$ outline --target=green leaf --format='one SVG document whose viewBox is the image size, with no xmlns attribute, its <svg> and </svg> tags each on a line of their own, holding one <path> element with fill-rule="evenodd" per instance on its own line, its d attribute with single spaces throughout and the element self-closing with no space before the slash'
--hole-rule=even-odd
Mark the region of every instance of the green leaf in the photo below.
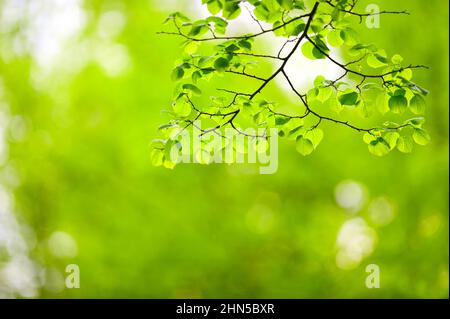
<svg viewBox="0 0 450 319">
<path fill-rule="evenodd" d="M 182 79 L 184 77 L 184 73 L 185 73 L 183 68 L 181 67 L 176 67 L 172 72 L 171 77 L 173 81 L 177 81 Z"/>
<path fill-rule="evenodd" d="M 153 139 L 151 143 L 151 145 L 153 148 L 160 149 L 164 149 L 166 141 L 167 140 L 159 139 Z"/>
<path fill-rule="evenodd" d="M 164 165 L 167 168 L 171 168 L 175 167 L 175 165 L 178 159 L 179 155 L 179 151 L 181 150 L 181 145 L 177 140 L 176 142 L 175 137 L 172 139 L 167 141 L 165 145 L 165 151 L 164 149 L 165 157 L 164 155 L 165 160 Z M 178 151 L 178 152 L 172 152 L 173 150 Z"/>
<path fill-rule="evenodd" d="M 423 117 L 417 117 L 410 119 L 405 122 L 406 123 L 408 123 L 414 126 L 415 127 L 421 128 L 421 127 L 425 122 L 425 118 Z"/>
<path fill-rule="evenodd" d="M 313 51 L 315 48 L 313 44 L 309 42 L 305 42 L 302 46 L 301 50 L 302 50 L 303 55 L 307 58 L 312 60 L 319 59 L 314 55 Z M 321 57 L 324 58 L 326 57 Z"/>
<path fill-rule="evenodd" d="M 421 96 L 417 94 L 415 94 L 413 98 L 410 101 L 410 108 L 413 113 L 418 114 L 422 114 L 424 113 L 426 108 L 426 104 L 425 99 Z"/>
<path fill-rule="evenodd" d="M 337 98 L 337 95 L 335 91 L 332 96 L 325 104 L 326 108 L 327 108 L 338 114 L 342 112 L 344 110 L 344 106 L 341 105 Z"/>
<path fill-rule="evenodd" d="M 308 139 L 301 135 L 297 137 L 296 145 L 296 149 L 301 155 L 306 156 L 311 154 L 314 150 L 314 145 L 312 141 Z"/>
<path fill-rule="evenodd" d="M 373 68 L 378 68 L 387 66 L 388 60 L 382 53 L 375 53 L 370 55 L 369 55 L 366 60 L 368 65 Z"/>
<path fill-rule="evenodd" d="M 254 14 L 257 19 L 265 21 L 269 21 L 270 17 L 270 13 L 268 8 L 267 7 L 263 2 L 257 2 L 255 5 L 255 7 Z"/>
<path fill-rule="evenodd" d="M 238 42 L 238 45 L 242 48 L 249 51 L 252 49 L 252 43 L 250 41 L 246 40 L 242 40 Z"/>
<path fill-rule="evenodd" d="M 319 75 L 315 78 L 314 82 L 314 86 L 317 88 L 319 88 L 323 86 L 326 79 L 324 76 L 320 75 Z"/>
<path fill-rule="evenodd" d="M 403 61 L 403 57 L 399 56 L 401 55 L 395 54 L 391 59 L 392 63 L 396 65 L 400 65 Z"/>
<path fill-rule="evenodd" d="M 389 107 L 392 112 L 396 114 L 400 114 L 404 112 L 407 108 L 408 104 L 408 102 L 405 96 L 399 95 L 395 95 L 389 98 Z"/>
<path fill-rule="evenodd" d="M 424 130 L 420 128 L 415 128 L 413 134 L 413 138 L 416 143 L 423 146 L 427 145 L 430 141 L 431 139 L 428 133 Z"/>
<path fill-rule="evenodd" d="M 411 90 L 416 92 L 425 96 L 429 94 L 429 91 L 412 82 L 408 81 L 409 87 Z"/>
<path fill-rule="evenodd" d="M 372 51 L 372 52 L 376 51 L 376 47 L 372 44 L 365 44 L 359 43 L 350 48 L 350 50 L 354 52 L 354 53 L 358 53 L 360 51 Z"/>
<path fill-rule="evenodd" d="M 209 17 L 205 20 L 209 23 L 213 23 L 217 26 L 223 27 L 227 27 L 228 26 L 228 22 L 222 18 L 214 16 L 210 16 L 212 17 Z"/>
<path fill-rule="evenodd" d="M 344 43 L 344 41 L 342 37 L 341 36 L 341 31 L 339 30 L 333 30 L 329 32 L 327 36 L 328 42 L 330 45 L 337 48 L 343 45 Z"/>
<path fill-rule="evenodd" d="M 163 22 L 166 23 L 171 20 L 180 20 L 182 22 L 186 22 L 190 20 L 190 19 L 181 13 L 180 12 L 177 12 L 170 14 L 166 20 Z"/>
<path fill-rule="evenodd" d="M 294 0 L 294 8 L 300 10 L 304 10 L 306 9 L 305 5 L 304 0 Z"/>
<path fill-rule="evenodd" d="M 153 149 L 151 155 L 151 159 L 152 165 L 158 167 L 158 166 L 162 166 L 164 161 L 164 151 L 157 149 Z"/>
<path fill-rule="evenodd" d="M 284 25 L 282 21 L 275 21 L 272 27 L 274 29 L 276 29 L 272 32 L 277 36 L 284 36 L 285 34 L 285 28 L 280 26 Z"/>
<path fill-rule="evenodd" d="M 324 59 L 329 52 L 329 50 L 325 43 L 323 41 L 321 37 L 317 36 L 313 38 L 312 37 L 312 41 L 317 45 L 315 45 L 309 41 L 305 42 L 302 46 L 302 52 L 304 56 L 308 58 L 313 60 L 316 59 Z"/>
<path fill-rule="evenodd" d="M 338 98 L 340 103 L 344 106 L 344 105 L 351 106 L 356 105 L 359 96 L 357 92 L 353 91 L 351 92 L 345 93 L 339 96 Z"/>
<path fill-rule="evenodd" d="M 214 63 L 214 68 L 221 72 L 225 71 L 229 66 L 229 60 L 223 57 L 219 57 L 221 58 L 216 59 Z"/>
<path fill-rule="evenodd" d="M 207 75 L 216 71 L 214 67 L 213 69 L 212 67 L 210 68 L 202 68 L 201 71 L 203 75 Z"/>
<path fill-rule="evenodd" d="M 233 43 L 234 44 L 231 44 L 225 48 L 225 51 L 229 53 L 232 53 L 240 50 L 240 47 Z"/>
<path fill-rule="evenodd" d="M 404 136 L 400 136 L 398 139 L 397 144 L 397 148 L 400 152 L 405 153 L 411 153 L 413 149 L 413 141 L 411 137 L 406 135 Z"/>
<path fill-rule="evenodd" d="M 383 133 L 383 138 L 389 145 L 391 150 L 395 148 L 397 144 L 398 140 L 400 136 L 398 132 L 388 132 L 384 134 Z"/>
<path fill-rule="evenodd" d="M 394 94 L 392 95 L 397 96 L 405 96 L 406 92 L 406 90 L 402 88 L 398 89 L 394 92 Z"/>
<path fill-rule="evenodd" d="M 285 35 L 287 37 L 293 36 L 297 36 L 302 32 L 304 31 L 306 25 L 304 21 L 301 19 L 298 20 L 290 23 L 284 27 Z"/>
<path fill-rule="evenodd" d="M 296 140 L 299 135 L 301 135 L 302 130 L 303 126 L 304 125 L 301 125 L 294 128 L 288 132 L 288 138 L 291 140 Z"/>
<path fill-rule="evenodd" d="M 176 165 L 176 163 L 169 161 L 171 160 L 165 159 L 164 164 L 163 164 L 165 168 L 169 169 L 173 169 Z"/>
<path fill-rule="evenodd" d="M 305 133 L 304 138 L 311 141 L 314 147 L 316 149 L 323 139 L 324 135 L 323 131 L 319 128 L 313 128 L 315 129 L 310 130 Z"/>
<path fill-rule="evenodd" d="M 192 37 L 197 37 L 202 35 L 209 31 L 209 26 L 205 23 L 200 23 L 196 24 L 193 24 L 190 31 L 188 35 Z"/>
<path fill-rule="evenodd" d="M 185 117 L 189 115 L 190 114 L 192 109 L 191 108 L 190 104 L 183 100 L 177 100 L 173 105 L 173 109 L 176 114 L 181 117 Z"/>
<path fill-rule="evenodd" d="M 389 143 L 382 138 L 383 137 L 378 137 L 377 139 L 371 142 L 370 143 L 368 147 L 369 147 L 369 151 L 373 154 L 377 156 L 383 156 L 387 155 L 390 151 L 391 149 Z"/>
<path fill-rule="evenodd" d="M 275 124 L 279 126 L 284 125 L 290 121 L 291 119 L 290 117 L 280 116 L 276 116 L 275 119 Z"/>
<path fill-rule="evenodd" d="M 197 83 L 200 78 L 202 78 L 203 74 L 202 76 L 202 72 L 198 71 L 195 71 L 192 75 L 192 81 L 195 83 Z"/>
<path fill-rule="evenodd" d="M 321 102 L 325 102 L 333 95 L 334 91 L 335 90 L 331 87 L 323 87 L 325 88 L 320 88 L 316 98 Z"/>
<path fill-rule="evenodd" d="M 223 17 L 229 20 L 232 20 L 236 18 L 240 15 L 241 11 L 240 7 L 239 6 L 239 1 L 237 0 L 228 0 L 227 2 L 226 0 L 223 10 Z"/>
<path fill-rule="evenodd" d="M 343 30 L 341 30 L 341 37 L 346 45 L 351 46 L 355 45 L 358 41 L 359 35 L 358 37 L 358 33 L 354 30 L 350 28 L 346 28 Z"/>
<path fill-rule="evenodd" d="M 330 50 L 329 49 L 324 41 L 324 39 L 322 36 L 318 35 L 311 39 L 313 40 L 313 41 L 320 50 L 318 51 L 317 51 L 319 55 L 323 55 L 324 54 L 320 52 L 321 51 L 325 52 L 324 53 L 328 54 Z M 317 54 L 316 52 L 315 54 Z"/>
<path fill-rule="evenodd" d="M 372 105 L 370 104 L 370 100 L 367 104 L 365 100 L 360 99 L 357 103 L 356 105 L 356 109 L 357 113 L 361 115 L 362 117 L 366 118 L 370 117 L 373 113 Z"/>
<path fill-rule="evenodd" d="M 170 140 L 176 140 L 181 132 L 182 132 L 183 128 L 182 128 L 177 125 L 168 130 L 169 134 L 169 136 L 168 134 Z M 167 144 L 166 145 L 167 147 Z"/>
<path fill-rule="evenodd" d="M 181 87 L 183 87 L 183 89 L 189 91 L 193 93 L 193 94 L 200 95 L 202 94 L 201 90 L 196 86 L 192 84 L 185 84 Z"/>
<path fill-rule="evenodd" d="M 377 139 L 377 137 L 372 134 L 368 132 L 367 132 L 363 135 L 363 139 L 366 144 L 369 144 Z"/>
<path fill-rule="evenodd" d="M 222 3 L 218 0 L 210 0 L 209 2 L 208 0 L 207 6 L 210 13 L 214 15 L 218 13 L 222 10 Z"/>
<path fill-rule="evenodd" d="M 276 0 L 281 7 L 286 10 L 291 10 L 293 7 L 293 1 L 291 0 Z"/>
<path fill-rule="evenodd" d="M 158 128 L 158 130 L 162 130 L 160 131 L 166 130 L 170 128 L 176 127 L 178 125 L 172 124 L 162 124 L 164 125 L 160 125 Z"/>
<path fill-rule="evenodd" d="M 204 56 L 200 58 L 198 62 L 198 66 L 201 67 L 205 67 L 210 65 L 210 62 L 215 58 L 212 56 Z"/>
</svg>

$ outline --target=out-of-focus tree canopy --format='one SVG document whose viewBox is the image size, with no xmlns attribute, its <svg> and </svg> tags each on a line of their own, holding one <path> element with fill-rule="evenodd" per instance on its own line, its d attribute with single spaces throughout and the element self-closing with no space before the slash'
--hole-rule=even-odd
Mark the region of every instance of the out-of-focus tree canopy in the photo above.
<svg viewBox="0 0 450 319">
<path fill-rule="evenodd" d="M 368 29 L 363 22 L 355 27 L 365 42 L 374 42 L 391 55 L 397 53 L 414 63 L 426 64 L 431 69 L 415 72 L 416 82 L 430 90 L 427 97 L 426 126 L 432 140 L 427 147 L 417 147 L 411 155 L 394 152 L 382 158 L 369 154 L 358 133 L 331 123 L 323 123 L 324 130 L 332 132 L 323 140 L 319 150 L 307 157 L 299 156 L 291 141 L 280 140 L 279 167 L 275 175 L 260 175 L 255 165 L 180 165 L 171 170 L 152 166 L 150 141 L 158 136 L 158 126 L 169 119 L 161 110 L 170 108 L 173 86 L 170 74 L 180 53 L 182 40 L 157 34 L 167 14 L 181 10 L 194 18 L 204 18 L 208 13 L 199 1 L 51 0 L 28 1 L 0 0 L 0 297 L 142 297 L 165 298 L 180 297 L 331 298 L 448 297 L 448 28 L 448 4 L 444 1 L 359 1 L 358 6 L 363 12 L 367 4 L 377 3 L 384 10 L 408 10 L 410 15 L 382 15 L 380 28 Z M 295 79 L 298 86 L 309 84 L 319 75 L 334 75 L 336 71 L 319 61 L 309 61 L 297 56 L 290 71 L 307 70 Z M 64 288 L 65 269 L 68 264 L 78 264 L 81 276 L 79 289 Z M 268 89 L 269 94 L 289 107 L 294 103 L 284 83 L 275 82 Z M 381 289 L 367 289 L 365 267 L 370 264 L 380 265 Z M 253 21 L 243 16 L 230 24 L 230 29 L 246 31 Z M 248 80 L 235 78 L 233 84 L 244 89 L 250 86 Z M 279 44 L 277 39 L 262 44 L 265 50 Z M 350 120 L 365 121 L 357 113 Z"/>
</svg>

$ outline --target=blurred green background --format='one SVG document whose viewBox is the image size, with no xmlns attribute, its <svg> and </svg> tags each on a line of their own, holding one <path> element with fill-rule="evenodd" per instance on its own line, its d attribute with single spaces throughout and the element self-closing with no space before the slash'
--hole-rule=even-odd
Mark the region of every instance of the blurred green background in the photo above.
<svg viewBox="0 0 450 319">
<path fill-rule="evenodd" d="M 331 124 L 324 125 L 325 141 L 310 157 L 301 157 L 290 142 L 280 141 L 279 170 L 275 175 L 259 175 L 257 167 L 249 165 L 180 165 L 173 170 L 151 167 L 149 142 L 158 136 L 157 127 L 168 120 L 161 110 L 169 107 L 174 84 L 170 80 L 170 72 L 181 51 L 180 39 L 156 35 L 169 11 L 187 11 L 191 16 L 200 15 L 193 0 L 150 1 L 100 0 L 34 1 L 0 0 L 0 297 L 81 298 L 381 298 L 448 298 L 449 205 L 448 172 L 448 2 L 440 0 L 420 1 L 362 1 L 360 8 L 364 9 L 364 3 L 378 3 L 382 9 L 408 9 L 411 16 L 382 16 L 380 29 L 358 28 L 363 39 L 377 44 L 390 54 L 399 53 L 410 63 L 429 65 L 431 70 L 415 72 L 415 81 L 429 90 L 426 127 L 432 136 L 432 144 L 417 148 L 407 156 L 396 151 L 384 158 L 373 157 L 357 132 Z M 64 289 L 65 266 L 69 264 L 78 264 L 81 272 L 81 289 Z M 370 264 L 380 265 L 381 289 L 367 289 L 365 267 Z"/>
</svg>

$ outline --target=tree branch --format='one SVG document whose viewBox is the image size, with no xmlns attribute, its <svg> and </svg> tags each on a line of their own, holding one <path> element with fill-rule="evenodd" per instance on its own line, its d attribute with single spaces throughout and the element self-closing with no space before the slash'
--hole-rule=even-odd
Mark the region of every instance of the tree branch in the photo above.
<svg viewBox="0 0 450 319">
<path fill-rule="evenodd" d="M 284 23 L 278 26 L 271 29 L 263 30 L 260 32 L 253 34 L 244 35 L 236 36 L 217 36 L 213 34 L 213 36 L 208 38 L 198 38 L 192 37 L 183 33 L 180 26 L 178 26 L 174 20 L 175 27 L 176 27 L 178 32 L 169 32 L 163 31 L 157 32 L 157 34 L 174 35 L 181 36 L 189 40 L 197 42 L 211 41 L 220 40 L 230 40 L 249 39 L 257 37 L 265 34 L 276 31 L 300 19 L 307 17 L 311 15 L 311 13 L 295 17 Z"/>
</svg>

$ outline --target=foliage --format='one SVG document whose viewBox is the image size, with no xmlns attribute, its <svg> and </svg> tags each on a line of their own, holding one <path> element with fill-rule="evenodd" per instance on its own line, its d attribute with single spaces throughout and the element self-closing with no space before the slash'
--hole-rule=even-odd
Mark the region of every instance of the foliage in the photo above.
<svg viewBox="0 0 450 319">
<path fill-rule="evenodd" d="M 201 0 L 207 6 L 211 16 L 193 22 L 181 12 L 172 13 L 166 20 L 174 30 L 160 33 L 181 36 L 184 40 L 184 52 L 172 72 L 172 79 L 177 82 L 169 122 L 160 128 L 165 140 L 155 140 L 152 157 L 155 165 L 175 166 L 165 154 L 184 131 L 192 127 L 197 119 L 214 119 L 212 126 L 201 131 L 201 137 L 206 139 L 208 134 L 220 134 L 225 127 L 232 127 L 237 135 L 242 134 L 240 122 L 251 121 L 254 126 L 265 129 L 266 134 L 250 136 L 258 141 L 267 139 L 269 129 L 275 127 L 279 129 L 279 135 L 296 141 L 298 151 L 303 155 L 310 155 L 323 139 L 322 122 L 331 122 L 361 132 L 370 152 L 378 156 L 383 156 L 395 149 L 407 153 L 412 152 L 413 144 L 426 145 L 431 138 L 423 127 L 424 117 L 407 118 L 398 123 L 387 120 L 389 114 L 403 115 L 408 114 L 422 115 L 425 110 L 425 97 L 429 92 L 413 82 L 413 70 L 425 66 L 405 64 L 401 55 L 388 56 L 384 50 L 371 43 L 361 42 L 354 26 L 370 15 L 355 11 L 356 1 L 345 0 L 331 1 L 317 1 L 310 7 L 302 0 Z M 302 92 L 292 83 L 287 66 L 294 54 L 302 54 L 309 59 L 326 59 L 340 68 L 344 74 L 333 80 L 318 75 L 308 92 Z M 279 104 L 263 97 L 264 88 L 278 76 L 283 77 L 299 100 L 294 115 L 278 112 Z M 216 88 L 221 95 L 209 96 L 209 102 L 196 102 L 204 95 L 202 87 L 209 87 L 215 77 L 223 77 L 231 74 L 244 77 L 255 83 L 253 91 L 247 92 L 233 88 Z M 228 35 L 227 29 L 232 20 L 241 15 L 245 7 L 261 31 L 255 33 L 238 35 Z M 373 118 L 375 112 L 385 117 L 385 124 L 366 128 L 358 126 L 339 116 L 343 110 L 351 110 L 368 118 Z M 285 38 L 285 42 L 276 55 L 256 52 L 255 41 L 267 35 Z M 274 62 L 276 70 L 268 76 L 257 75 L 262 59 Z M 331 47 L 338 48 L 353 59 L 345 63 L 339 61 L 329 53 Z M 390 14 L 407 14 L 406 11 L 383 11 L 371 15 Z M 327 115 L 330 110 L 335 114 Z"/>
</svg>

